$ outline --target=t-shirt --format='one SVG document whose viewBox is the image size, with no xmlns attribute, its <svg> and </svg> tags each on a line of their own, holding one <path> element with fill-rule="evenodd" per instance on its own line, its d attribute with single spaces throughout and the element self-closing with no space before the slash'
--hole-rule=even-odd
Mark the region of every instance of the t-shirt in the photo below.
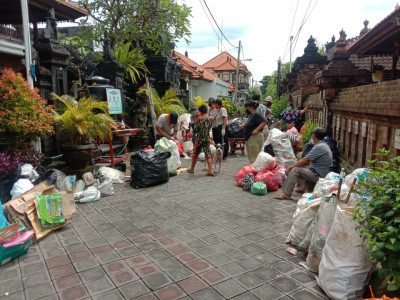
<svg viewBox="0 0 400 300">
<path fill-rule="evenodd" d="M 209 116 L 212 118 L 217 115 L 218 111 L 218 109 L 216 108 L 211 108 L 210 110 L 209 108 L 208 115 Z M 212 121 L 212 126 L 213 128 L 217 126 L 213 124 L 215 124 L 215 121 Z"/>
<path fill-rule="evenodd" d="M 167 119 L 168 114 L 163 114 L 158 118 L 157 125 L 157 126 L 161 127 L 163 131 L 164 131 L 169 134 L 171 134 L 172 130 L 178 130 L 178 124 L 172 125 L 174 124 L 169 124 L 169 122 Z M 157 133 L 161 135 L 161 134 L 157 129 Z"/>
<path fill-rule="evenodd" d="M 310 169 L 312 169 L 322 178 L 326 176 L 332 170 L 333 162 L 333 157 L 330 149 L 328 145 L 323 141 L 318 141 L 311 150 L 305 157 L 311 162 Z"/>
<path fill-rule="evenodd" d="M 227 110 L 223 107 L 221 108 L 220 108 L 216 115 L 215 125 L 217 125 L 214 127 L 217 127 L 221 125 L 223 125 L 223 117 L 226 117 L 227 119 L 228 115 Z M 214 126 L 214 123 L 213 124 Z"/>
<path fill-rule="evenodd" d="M 198 116 L 196 120 L 194 127 L 194 131 L 196 135 L 196 139 L 197 139 L 199 143 L 204 143 L 208 141 L 211 128 L 211 120 L 209 117 L 205 116 Z"/>
<path fill-rule="evenodd" d="M 256 110 L 256 114 L 257 113 L 264 117 L 268 114 L 271 113 L 271 110 L 263 104 L 259 104 L 259 105 Z"/>
<path fill-rule="evenodd" d="M 295 122 L 296 118 L 298 118 L 300 116 L 300 112 L 299 110 L 295 110 L 291 113 L 289 112 L 285 112 L 282 114 L 282 118 L 287 124 L 291 124 Z"/>
<path fill-rule="evenodd" d="M 253 131 L 262 123 L 267 122 L 266 118 L 257 113 L 252 113 L 247 120 L 244 125 L 244 135 L 246 142 L 251 136 Z"/>
</svg>

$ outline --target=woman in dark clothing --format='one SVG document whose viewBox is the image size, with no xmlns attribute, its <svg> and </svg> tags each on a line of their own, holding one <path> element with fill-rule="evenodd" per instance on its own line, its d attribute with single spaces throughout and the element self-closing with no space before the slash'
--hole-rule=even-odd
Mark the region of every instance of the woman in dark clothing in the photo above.
<svg viewBox="0 0 400 300">
<path fill-rule="evenodd" d="M 242 125 L 244 129 L 244 134 L 246 147 L 246 151 L 250 162 L 252 163 L 256 160 L 257 156 L 262 149 L 264 142 L 264 137 L 262 132 L 263 128 L 268 124 L 266 118 L 257 113 L 256 114 L 257 103 L 253 101 L 245 103 L 246 111 L 250 115 L 244 125 Z"/>
</svg>

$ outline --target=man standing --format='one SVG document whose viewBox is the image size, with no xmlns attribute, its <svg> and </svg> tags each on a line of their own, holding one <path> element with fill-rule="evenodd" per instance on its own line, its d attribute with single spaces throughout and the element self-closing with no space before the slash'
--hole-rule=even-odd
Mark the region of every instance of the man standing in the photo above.
<svg viewBox="0 0 400 300">
<path fill-rule="evenodd" d="M 178 113 L 176 112 L 172 112 L 168 114 L 162 114 L 158 119 L 156 126 L 156 141 L 164 137 L 171 141 L 172 138 L 176 139 L 176 137 L 178 129 L 178 123 L 177 125 L 178 117 Z"/>
<path fill-rule="evenodd" d="M 285 200 L 285 199 L 290 200 L 296 183 L 305 183 L 306 189 L 299 190 L 299 192 L 305 192 L 312 191 L 319 178 L 324 178 L 332 169 L 333 157 L 330 148 L 323 140 L 326 135 L 325 129 L 321 127 L 316 127 L 312 133 L 312 139 L 314 143 L 314 146 L 310 152 L 303 158 L 291 166 L 286 171 L 287 177 L 282 187 L 282 192 L 274 197 L 274 199 Z M 309 168 L 303 168 L 308 165 L 309 165 Z"/>
<path fill-rule="evenodd" d="M 223 160 L 224 158 L 225 160 L 228 155 L 229 149 L 228 139 L 226 133 L 226 128 L 228 121 L 228 114 L 226 109 L 222 105 L 222 100 L 218 99 L 217 99 L 214 104 L 215 110 L 215 114 L 213 114 L 212 123 L 212 127 L 213 137 L 215 144 L 219 144 L 223 145 Z"/>
</svg>

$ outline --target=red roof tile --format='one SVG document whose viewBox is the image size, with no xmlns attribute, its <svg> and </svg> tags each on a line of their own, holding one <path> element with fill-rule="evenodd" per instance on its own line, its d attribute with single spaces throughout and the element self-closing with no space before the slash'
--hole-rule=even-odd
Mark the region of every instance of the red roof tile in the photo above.
<svg viewBox="0 0 400 300">
<path fill-rule="evenodd" d="M 202 66 L 208 69 L 224 71 L 231 71 L 236 70 L 237 61 L 238 60 L 229 53 L 225 51 L 219 54 L 207 62 Z M 247 68 L 243 63 L 240 63 L 240 68 L 251 74 L 249 70 Z M 227 68 L 230 63 L 233 67 L 233 70 L 231 66 L 229 69 L 218 69 L 223 66 L 225 66 L 222 68 Z"/>
<path fill-rule="evenodd" d="M 88 11 L 84 8 L 80 7 L 73 3 L 68 1 L 62 0 L 56 0 L 59 4 L 64 5 L 83 14 L 86 15 L 88 14 Z"/>
<path fill-rule="evenodd" d="M 189 78 L 192 79 L 202 79 L 208 81 L 212 81 L 215 79 L 221 80 L 219 77 L 213 74 L 197 63 L 184 55 L 176 51 L 172 50 L 170 55 L 174 58 L 177 58 L 177 62 L 182 64 L 183 66 L 183 71 L 189 73 Z"/>
</svg>

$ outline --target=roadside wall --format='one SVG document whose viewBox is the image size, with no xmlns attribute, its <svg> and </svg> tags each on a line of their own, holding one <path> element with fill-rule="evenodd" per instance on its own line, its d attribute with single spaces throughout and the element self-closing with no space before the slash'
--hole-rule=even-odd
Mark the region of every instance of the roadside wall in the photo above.
<svg viewBox="0 0 400 300">
<path fill-rule="evenodd" d="M 389 149 L 391 157 L 400 155 L 400 80 L 390 81 L 350 88 L 342 89 L 334 99 L 328 103 L 329 107 L 329 112 L 332 118 L 332 130 L 333 136 L 340 144 L 342 158 L 346 160 L 351 166 L 356 167 L 366 166 L 367 160 L 375 158 L 372 155 L 381 148 Z M 306 103 L 311 102 L 311 107 L 306 114 L 306 119 L 315 122 L 322 123 L 323 117 L 323 109 L 324 105 L 320 99 L 319 94 L 315 94 L 308 97 Z"/>
</svg>

